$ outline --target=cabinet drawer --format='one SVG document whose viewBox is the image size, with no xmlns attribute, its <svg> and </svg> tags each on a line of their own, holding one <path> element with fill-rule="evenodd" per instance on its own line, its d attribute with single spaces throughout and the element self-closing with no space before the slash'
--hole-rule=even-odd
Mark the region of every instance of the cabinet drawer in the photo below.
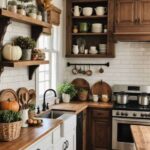
<svg viewBox="0 0 150 150">
<path fill-rule="evenodd" d="M 98 119 L 105 118 L 109 118 L 110 116 L 110 111 L 106 110 L 93 110 L 92 116 L 95 118 L 100 118 Z"/>
<path fill-rule="evenodd" d="M 61 136 L 61 134 L 60 125 L 55 129 L 54 130 L 52 134 L 53 143 L 52 141 L 53 145 L 54 144 L 60 140 Z"/>
</svg>

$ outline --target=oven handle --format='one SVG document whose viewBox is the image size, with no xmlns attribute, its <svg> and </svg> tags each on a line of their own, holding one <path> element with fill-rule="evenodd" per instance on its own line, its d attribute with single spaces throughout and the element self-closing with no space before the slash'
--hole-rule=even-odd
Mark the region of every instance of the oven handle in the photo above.
<svg viewBox="0 0 150 150">
<path fill-rule="evenodd" d="M 150 121 L 149 120 L 141 119 L 131 119 L 127 118 L 129 119 L 125 118 L 114 118 L 113 116 L 113 120 L 120 123 L 124 123 L 133 124 L 131 123 L 136 124 L 143 125 L 141 124 L 146 125 L 150 125 Z"/>
</svg>

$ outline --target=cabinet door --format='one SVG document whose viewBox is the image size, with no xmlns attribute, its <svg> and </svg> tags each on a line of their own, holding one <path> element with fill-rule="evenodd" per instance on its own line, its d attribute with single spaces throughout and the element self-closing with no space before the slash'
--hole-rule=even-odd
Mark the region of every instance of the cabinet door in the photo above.
<svg viewBox="0 0 150 150">
<path fill-rule="evenodd" d="M 138 20 L 141 25 L 143 25 L 146 24 L 144 25 L 149 24 L 150 26 L 150 0 L 139 0 L 138 5 Z"/>
<path fill-rule="evenodd" d="M 93 119 L 92 126 L 92 150 L 98 150 L 102 149 L 105 150 L 103 149 L 109 150 L 110 148 L 110 135 L 111 137 L 110 130 L 110 125 L 108 121 L 96 120 L 98 119 L 94 120 Z"/>
<path fill-rule="evenodd" d="M 136 16 L 136 4 L 135 0 L 116 0 L 115 3 L 116 8 L 115 11 L 116 11 L 115 18 L 116 25 L 122 25 L 126 26 L 133 25 L 135 24 Z"/>
</svg>

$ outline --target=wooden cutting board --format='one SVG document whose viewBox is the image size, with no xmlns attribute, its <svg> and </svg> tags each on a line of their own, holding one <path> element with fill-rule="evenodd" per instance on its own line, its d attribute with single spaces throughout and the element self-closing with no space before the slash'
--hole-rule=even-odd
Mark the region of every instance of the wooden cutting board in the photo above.
<svg viewBox="0 0 150 150">
<path fill-rule="evenodd" d="M 101 96 L 105 94 L 107 94 L 111 99 L 112 94 L 112 90 L 110 85 L 107 83 L 103 81 L 98 81 L 100 82 L 97 82 L 92 86 L 91 91 L 93 95 L 97 95 Z"/>
<path fill-rule="evenodd" d="M 4 89 L 6 90 L 2 90 L 0 93 L 0 101 L 5 101 L 9 99 L 11 100 L 15 100 L 18 101 L 18 98 L 15 91 L 11 89 Z"/>
</svg>

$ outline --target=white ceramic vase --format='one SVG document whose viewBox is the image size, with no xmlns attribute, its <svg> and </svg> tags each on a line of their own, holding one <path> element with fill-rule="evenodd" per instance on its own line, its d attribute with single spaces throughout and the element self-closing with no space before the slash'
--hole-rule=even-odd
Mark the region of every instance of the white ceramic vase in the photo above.
<svg viewBox="0 0 150 150">
<path fill-rule="evenodd" d="M 21 111 L 22 123 L 22 127 L 28 127 L 28 125 L 27 121 L 29 118 L 29 117 L 28 113 L 29 109 L 24 109 Z"/>
<path fill-rule="evenodd" d="M 8 8 L 8 10 L 14 13 L 17 13 L 17 6 L 15 5 L 9 5 Z"/>
<path fill-rule="evenodd" d="M 69 94 L 67 94 L 63 93 L 62 95 L 62 99 L 64 103 L 69 103 L 71 98 Z"/>
</svg>

